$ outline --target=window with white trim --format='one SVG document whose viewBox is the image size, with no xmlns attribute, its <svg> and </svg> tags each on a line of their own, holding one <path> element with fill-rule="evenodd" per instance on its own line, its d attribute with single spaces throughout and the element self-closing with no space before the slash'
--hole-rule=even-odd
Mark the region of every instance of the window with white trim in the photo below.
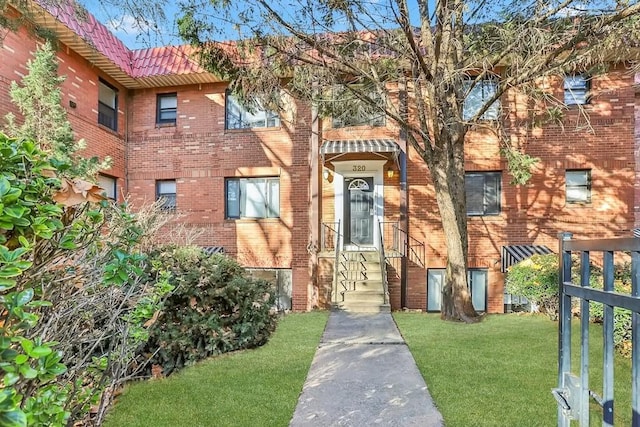
<svg viewBox="0 0 640 427">
<path fill-rule="evenodd" d="M 177 93 L 169 93 L 167 94 L 157 94 L 157 101 L 156 124 L 171 124 L 175 125 L 177 116 Z"/>
<path fill-rule="evenodd" d="M 226 218 L 232 219 L 249 218 L 257 219 L 262 218 L 278 218 L 280 214 L 279 202 L 280 198 L 280 185 L 278 177 L 255 177 L 253 178 L 227 178 L 225 181 L 225 194 Z"/>
<path fill-rule="evenodd" d="M 263 107 L 258 104 L 252 105 L 243 105 L 227 90 L 225 98 L 225 123 L 226 129 L 272 128 L 271 127 L 280 127 L 280 119 L 278 114 Z"/>
<path fill-rule="evenodd" d="M 564 77 L 564 102 L 566 106 L 588 104 L 589 100 L 590 82 L 590 78 L 584 74 L 568 75 Z"/>
<path fill-rule="evenodd" d="M 117 200 L 117 178 L 107 175 L 99 174 L 97 177 L 97 183 L 103 190 L 103 195 L 108 198 L 112 200 Z"/>
<path fill-rule="evenodd" d="M 333 107 L 332 128 L 338 128 L 360 126 L 366 126 L 379 127 L 385 125 L 385 115 L 383 111 L 385 104 L 385 99 L 378 91 L 370 91 L 365 94 L 375 105 L 371 105 L 360 99 L 357 94 L 362 88 L 358 85 L 342 86 L 333 87 Z"/>
<path fill-rule="evenodd" d="M 467 280 L 468 288 L 470 293 L 473 306 L 476 311 L 483 312 L 487 311 L 487 299 L 488 271 L 485 269 L 479 269 L 474 268 L 468 269 Z M 436 312 L 441 311 L 442 303 L 442 289 L 445 279 L 446 269 L 428 269 L 427 276 L 427 311 Z"/>
<path fill-rule="evenodd" d="M 565 174 L 566 188 L 566 203 L 591 203 L 591 170 L 566 170 Z"/>
<path fill-rule="evenodd" d="M 118 90 L 100 78 L 98 85 L 99 96 L 98 115 L 98 123 L 111 129 L 117 132 L 117 120 L 118 98 Z"/>
<path fill-rule="evenodd" d="M 160 202 L 160 208 L 165 211 L 174 211 L 176 208 L 176 199 L 177 189 L 175 180 L 157 180 L 156 183 L 156 200 Z"/>
<path fill-rule="evenodd" d="M 467 215 L 472 216 L 499 215 L 501 208 L 501 172 L 469 172 L 465 174 L 465 181 L 466 203 Z"/>
<path fill-rule="evenodd" d="M 498 82 L 494 79 L 485 79 L 475 82 L 470 78 L 464 82 L 464 89 L 467 94 L 463 106 L 463 120 L 469 120 L 474 118 L 479 111 L 484 107 L 484 105 L 496 95 L 498 88 Z M 491 104 L 479 118 L 482 120 L 498 120 L 499 118 L 501 104 L 499 98 Z"/>
</svg>

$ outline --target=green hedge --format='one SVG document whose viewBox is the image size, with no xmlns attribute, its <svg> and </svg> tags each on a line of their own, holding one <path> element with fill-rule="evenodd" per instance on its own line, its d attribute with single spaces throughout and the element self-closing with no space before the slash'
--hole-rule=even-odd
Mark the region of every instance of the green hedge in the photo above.
<svg viewBox="0 0 640 427">
<path fill-rule="evenodd" d="M 153 364 L 161 366 L 165 375 L 209 356 L 240 349 L 256 347 L 265 343 L 275 328 L 276 314 L 274 309 L 275 295 L 271 284 L 265 281 L 251 278 L 237 262 L 224 255 L 207 255 L 198 248 L 182 248 L 170 247 L 158 251 L 151 256 L 155 274 L 165 274 L 175 289 L 165 302 L 163 310 L 149 330 L 150 337 L 147 352 L 155 354 L 152 359 Z"/>
<path fill-rule="evenodd" d="M 540 307 L 540 311 L 546 313 L 552 320 L 557 320 L 558 314 L 558 256 L 553 254 L 535 255 L 530 258 L 512 266 L 508 271 L 505 281 L 506 291 L 512 294 L 525 297 L 531 302 L 536 304 Z M 616 347 L 622 355 L 630 355 L 631 347 L 631 311 L 620 308 L 614 308 L 614 315 L 615 322 L 614 331 L 614 339 Z M 614 270 L 614 286 L 616 291 L 629 294 L 631 285 L 630 263 L 616 264 Z M 602 289 L 603 280 L 602 269 L 591 265 L 590 286 L 597 289 Z M 590 302 L 590 317 L 593 322 L 600 323 L 603 319 L 603 303 Z M 572 261 L 572 279 L 573 283 L 579 283 L 579 262 L 575 257 Z"/>
</svg>

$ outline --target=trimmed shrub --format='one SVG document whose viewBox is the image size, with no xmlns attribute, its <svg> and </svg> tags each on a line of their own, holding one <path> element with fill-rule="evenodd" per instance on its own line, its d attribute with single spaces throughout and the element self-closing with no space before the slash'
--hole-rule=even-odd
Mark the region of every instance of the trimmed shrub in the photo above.
<svg viewBox="0 0 640 427">
<path fill-rule="evenodd" d="M 151 257 L 151 264 L 154 269 L 168 271 L 168 281 L 176 288 L 165 302 L 163 311 L 149 330 L 150 335 L 147 350 L 154 354 L 153 363 L 162 367 L 163 374 L 167 375 L 183 367 L 210 356 L 236 350 L 256 347 L 265 344 L 275 327 L 276 313 L 272 308 L 276 299 L 271 284 L 263 280 L 251 278 L 236 261 L 223 255 L 206 255 L 200 248 L 188 247 L 168 247 L 155 252 Z"/>
<path fill-rule="evenodd" d="M 614 307 L 614 344 L 619 353 L 626 357 L 630 357 L 632 347 L 631 343 L 632 323 L 631 311 L 618 307 Z M 624 294 L 630 294 L 631 288 L 631 265 L 629 262 L 617 265 L 614 268 L 614 290 Z M 590 302 L 590 316 L 592 321 L 596 323 L 602 323 L 604 319 L 604 306 L 602 303 Z M 603 288 L 600 284 L 597 288 Z"/>
<path fill-rule="evenodd" d="M 541 312 L 545 313 L 553 320 L 557 320 L 559 307 L 558 294 L 558 283 L 559 277 L 558 258 L 557 254 L 547 254 L 543 255 L 537 254 L 509 268 L 505 280 L 506 292 L 516 295 L 525 297 L 532 303 L 537 305 Z M 602 273 L 598 267 L 591 266 L 590 284 L 594 287 L 602 287 Z M 573 283 L 579 283 L 579 261 L 575 256 L 572 260 L 572 279 Z"/>
</svg>

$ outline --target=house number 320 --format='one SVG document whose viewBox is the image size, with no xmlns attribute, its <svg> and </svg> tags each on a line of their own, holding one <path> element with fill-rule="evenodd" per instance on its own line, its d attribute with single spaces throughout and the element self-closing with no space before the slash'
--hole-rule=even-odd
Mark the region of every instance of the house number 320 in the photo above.
<svg viewBox="0 0 640 427">
<path fill-rule="evenodd" d="M 361 172 L 366 171 L 366 166 L 362 165 L 353 165 L 352 170 L 353 171 Z"/>
</svg>

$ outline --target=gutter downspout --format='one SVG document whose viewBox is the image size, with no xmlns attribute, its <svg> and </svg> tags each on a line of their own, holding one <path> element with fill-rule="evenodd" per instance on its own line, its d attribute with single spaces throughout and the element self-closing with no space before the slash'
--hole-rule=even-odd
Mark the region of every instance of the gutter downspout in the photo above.
<svg viewBox="0 0 640 427">
<path fill-rule="evenodd" d="M 399 145 L 402 151 L 399 153 L 400 185 L 400 228 L 406 231 L 407 238 L 403 243 L 405 256 L 401 257 L 400 294 L 401 309 L 407 307 L 408 277 L 408 265 L 407 261 L 408 253 L 408 240 L 409 232 L 408 209 L 408 184 L 407 161 L 407 153 L 408 149 L 407 142 L 407 131 L 406 126 L 401 126 L 399 137 Z M 403 119 L 407 121 L 408 115 L 407 100 L 406 81 L 402 78 L 399 84 L 399 94 L 400 114 Z"/>
</svg>

